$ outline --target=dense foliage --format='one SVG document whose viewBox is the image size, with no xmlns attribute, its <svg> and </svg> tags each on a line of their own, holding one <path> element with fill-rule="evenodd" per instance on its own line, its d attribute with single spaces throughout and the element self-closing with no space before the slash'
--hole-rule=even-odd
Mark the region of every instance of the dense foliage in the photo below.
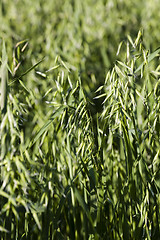
<svg viewBox="0 0 160 240">
<path fill-rule="evenodd" d="M 1 128 L 0 191 L 0 236 L 2 240 L 17 239 L 110 239 L 159 239 L 160 233 L 160 214 L 159 210 L 160 198 L 160 134 L 160 66 L 159 61 L 160 51 L 159 44 L 160 34 L 158 30 L 159 22 L 158 0 L 151 1 L 116 1 L 70 0 L 66 1 L 18 0 L 10 1 L 1 0 L 0 5 L 1 34 L 0 45 L 1 56 L 0 61 L 1 93 Z"/>
</svg>

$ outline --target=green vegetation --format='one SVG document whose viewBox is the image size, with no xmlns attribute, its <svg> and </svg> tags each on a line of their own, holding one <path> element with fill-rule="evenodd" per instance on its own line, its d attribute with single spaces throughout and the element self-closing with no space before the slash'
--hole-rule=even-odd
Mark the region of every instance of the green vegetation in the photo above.
<svg viewBox="0 0 160 240">
<path fill-rule="evenodd" d="M 160 95 L 160 66 L 159 62 L 160 50 L 159 44 L 160 34 L 158 30 L 159 24 L 159 18 L 158 1 L 128 1 L 124 0 L 118 1 L 69 0 L 47 1 L 16 0 L 10 1 L 1 0 L 0 5 L 0 30 L 1 34 L 0 45 L 1 108 L 0 181 L 0 240 L 13 240 L 83 239 L 113 239 L 158 240 L 160 235 L 160 214 L 159 210 L 160 200 Z"/>
</svg>

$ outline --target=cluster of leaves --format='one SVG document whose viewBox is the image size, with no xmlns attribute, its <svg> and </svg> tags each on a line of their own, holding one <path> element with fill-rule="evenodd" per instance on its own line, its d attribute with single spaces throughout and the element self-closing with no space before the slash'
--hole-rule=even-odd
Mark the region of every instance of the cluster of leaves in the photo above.
<svg viewBox="0 0 160 240">
<path fill-rule="evenodd" d="M 117 61 L 113 68 L 107 74 L 104 84 L 96 90 L 94 102 L 101 100 L 102 104 L 102 111 L 94 111 L 94 105 L 88 98 L 88 94 L 82 84 L 83 76 L 69 68 L 67 63 L 58 56 L 52 68 L 43 72 L 36 70 L 37 76 L 37 82 L 28 83 L 33 71 L 43 60 L 37 63 L 22 73 L 17 70 L 25 48 L 27 41 L 19 42 L 14 49 L 12 68 L 8 63 L 8 58 L 4 43 L 2 52 L 1 65 L 1 167 L 0 179 L 1 183 L 0 194 L 0 223 L 1 239 L 125 239 L 158 239 L 160 232 L 160 215 L 159 211 L 160 197 L 159 153 L 160 145 L 159 133 L 160 127 L 160 109 L 159 84 L 160 66 L 158 62 L 160 49 L 151 53 L 145 49 L 142 39 L 142 35 L 140 31 L 134 42 L 129 35 L 126 44 L 121 42 L 118 49 Z M 45 95 L 41 95 L 41 88 L 46 90 Z M 121 55 L 121 51 L 126 53 Z"/>
</svg>

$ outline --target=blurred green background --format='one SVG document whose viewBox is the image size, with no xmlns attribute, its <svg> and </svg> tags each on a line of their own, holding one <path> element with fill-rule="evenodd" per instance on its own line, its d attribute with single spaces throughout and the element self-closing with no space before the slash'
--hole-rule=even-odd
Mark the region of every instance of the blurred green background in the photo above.
<svg viewBox="0 0 160 240">
<path fill-rule="evenodd" d="M 27 68 L 44 57 L 46 57 L 45 61 L 40 67 L 42 72 L 54 66 L 54 60 L 57 55 L 61 56 L 63 60 L 69 63 L 72 70 L 80 71 L 83 77 L 83 83 L 87 88 L 94 89 L 103 82 L 107 71 L 114 65 L 118 45 L 121 41 L 125 41 L 128 34 L 134 39 L 137 34 L 139 29 L 143 29 L 145 41 L 144 42 L 146 48 L 152 51 L 158 47 L 160 37 L 159 26 L 160 13 L 159 8 L 159 0 L 136 0 L 132 1 L 122 0 L 101 0 L 97 1 L 93 0 L 56 0 L 52 1 L 36 0 L 1 0 L 0 7 L 0 37 L 4 39 L 7 43 L 7 49 L 8 53 L 12 53 L 16 43 L 27 38 L 30 44 L 25 57 L 25 67 L 23 61 L 19 70 L 23 72 Z M 10 56 L 10 65 L 12 61 L 11 54 L 7 54 Z"/>
</svg>

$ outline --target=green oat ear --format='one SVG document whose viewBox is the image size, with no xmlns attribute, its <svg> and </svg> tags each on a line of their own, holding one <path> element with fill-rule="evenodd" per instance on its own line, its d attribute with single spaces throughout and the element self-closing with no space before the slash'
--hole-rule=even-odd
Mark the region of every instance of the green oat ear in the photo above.
<svg viewBox="0 0 160 240">
<path fill-rule="evenodd" d="M 149 63 L 155 58 L 160 56 L 160 47 L 156 49 L 153 53 L 149 54 L 148 59 L 148 63 Z M 136 73 L 142 69 L 145 63 L 145 61 L 135 70 L 135 74 Z"/>
</svg>

